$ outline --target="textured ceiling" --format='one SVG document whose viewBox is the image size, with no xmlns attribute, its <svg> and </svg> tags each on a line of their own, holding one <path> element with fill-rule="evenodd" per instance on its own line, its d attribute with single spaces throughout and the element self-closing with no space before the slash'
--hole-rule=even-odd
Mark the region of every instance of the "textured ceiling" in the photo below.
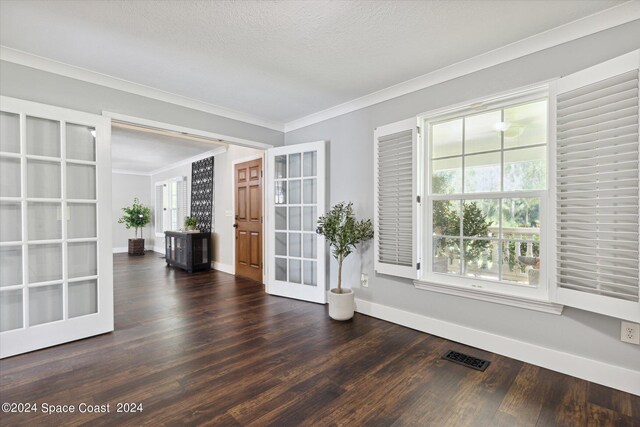
<svg viewBox="0 0 640 427">
<path fill-rule="evenodd" d="M 620 1 L 359 1 L 93 1 L 4 1 L 0 2 L 0 44 L 62 62 L 278 122 L 286 122 L 351 100 L 620 4 Z"/>
<path fill-rule="evenodd" d="M 148 173 L 217 148 L 224 146 L 213 142 L 202 142 L 167 136 L 114 127 L 112 131 L 112 169 Z"/>
</svg>

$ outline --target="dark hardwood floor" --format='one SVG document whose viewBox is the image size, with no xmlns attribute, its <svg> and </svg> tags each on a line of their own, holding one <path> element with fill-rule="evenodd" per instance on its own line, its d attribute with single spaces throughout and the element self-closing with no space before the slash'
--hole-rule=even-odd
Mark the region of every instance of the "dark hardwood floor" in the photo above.
<svg viewBox="0 0 640 427">
<path fill-rule="evenodd" d="M 593 425 L 640 426 L 640 397 L 604 387 L 359 314 L 346 324 L 329 320 L 325 306 L 265 295 L 262 286 L 221 272 L 187 273 L 166 267 L 158 254 L 149 253 L 143 257 L 115 256 L 115 332 L 0 361 L 0 401 L 5 402 L 29 402 L 56 405 L 109 404 L 111 413 L 42 414 L 1 414 L 1 425 L 189 425 L 322 426 L 326 425 L 433 426 L 589 426 Z M 484 373 L 440 359 L 451 348 L 492 361 Z M 142 403 L 142 413 L 115 413 L 118 403 Z"/>
</svg>

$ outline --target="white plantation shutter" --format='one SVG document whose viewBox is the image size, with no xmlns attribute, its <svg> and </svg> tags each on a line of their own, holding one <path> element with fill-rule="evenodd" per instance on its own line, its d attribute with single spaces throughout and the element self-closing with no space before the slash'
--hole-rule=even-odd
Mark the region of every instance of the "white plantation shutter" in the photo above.
<svg viewBox="0 0 640 427">
<path fill-rule="evenodd" d="M 640 55 L 637 51 L 564 78 L 558 81 L 556 137 L 556 256 L 557 297 L 561 303 L 620 318 L 640 320 L 639 285 L 640 281 L 639 202 L 639 73 Z"/>
<path fill-rule="evenodd" d="M 417 182 L 416 178 L 417 166 L 417 120 L 414 118 L 377 128 L 374 133 L 375 141 L 375 239 L 375 270 L 379 273 L 411 278 L 417 278 L 416 236 Z"/>
</svg>

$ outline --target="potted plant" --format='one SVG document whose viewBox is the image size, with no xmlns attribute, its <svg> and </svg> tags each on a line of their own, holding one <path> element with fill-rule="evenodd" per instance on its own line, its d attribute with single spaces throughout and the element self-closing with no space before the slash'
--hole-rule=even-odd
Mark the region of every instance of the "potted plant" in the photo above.
<svg viewBox="0 0 640 427">
<path fill-rule="evenodd" d="M 357 244 L 373 238 L 374 233 L 371 220 L 363 220 L 357 221 L 353 209 L 353 204 L 341 202 L 337 204 L 325 215 L 318 219 L 317 233 L 324 236 L 332 247 L 332 255 L 338 262 L 338 280 L 336 288 L 330 289 L 329 296 L 329 316 L 336 320 L 347 320 L 353 317 L 355 308 L 354 303 L 354 293 L 352 289 L 342 287 L 342 270 L 344 259 L 351 254 Z"/>
<path fill-rule="evenodd" d="M 128 241 L 128 251 L 129 255 L 144 255 L 144 239 L 142 235 L 142 228 L 151 222 L 151 209 L 140 204 L 139 199 L 134 197 L 134 202 L 132 206 L 123 208 L 124 214 L 117 222 L 125 224 L 126 229 L 135 228 L 135 238 Z M 138 229 L 140 229 L 140 238 L 138 238 Z"/>
<path fill-rule="evenodd" d="M 187 216 L 184 220 L 184 226 L 186 231 L 192 231 L 196 230 L 197 222 L 195 218 L 194 217 Z"/>
</svg>

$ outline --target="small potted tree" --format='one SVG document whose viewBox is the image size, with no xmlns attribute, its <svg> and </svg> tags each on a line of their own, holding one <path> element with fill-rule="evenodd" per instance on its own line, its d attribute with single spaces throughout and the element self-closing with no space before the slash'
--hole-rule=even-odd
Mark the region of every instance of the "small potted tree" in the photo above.
<svg viewBox="0 0 640 427">
<path fill-rule="evenodd" d="M 342 287 L 342 270 L 344 259 L 352 253 L 357 244 L 373 238 L 374 233 L 371 220 L 356 220 L 353 210 L 353 204 L 341 202 L 337 204 L 325 215 L 319 218 L 317 233 L 324 236 L 330 244 L 333 256 L 338 262 L 338 278 L 337 287 L 329 290 L 329 314 L 332 319 L 339 320 L 348 320 L 353 317 L 355 308 L 354 303 L 354 293 L 352 289 Z"/>
<path fill-rule="evenodd" d="M 184 226 L 185 231 L 196 231 L 197 223 L 196 219 L 194 217 L 188 216 L 184 218 Z"/>
<path fill-rule="evenodd" d="M 135 239 L 128 239 L 128 251 L 129 255 L 144 255 L 145 247 L 142 232 L 143 227 L 150 223 L 151 219 L 151 211 L 149 207 L 145 207 L 140 203 L 138 198 L 134 198 L 133 206 L 122 208 L 125 214 L 117 222 L 125 224 L 126 229 L 135 228 Z M 138 231 L 140 228 L 140 236 L 138 239 Z"/>
</svg>

